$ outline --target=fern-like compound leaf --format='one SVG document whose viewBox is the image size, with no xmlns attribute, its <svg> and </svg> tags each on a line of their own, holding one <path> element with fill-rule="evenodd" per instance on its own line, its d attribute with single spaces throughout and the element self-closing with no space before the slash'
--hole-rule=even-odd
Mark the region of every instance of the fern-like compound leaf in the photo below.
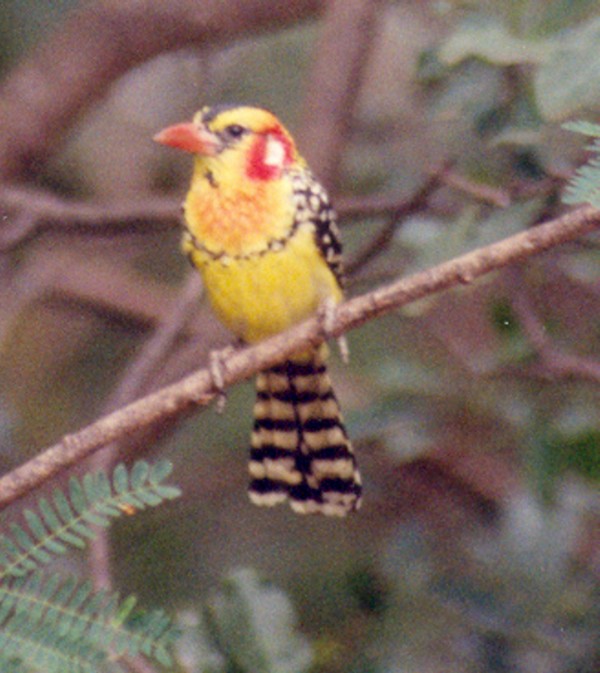
<svg viewBox="0 0 600 673">
<path fill-rule="evenodd" d="M 162 610 L 132 615 L 136 602 L 133 597 L 121 600 L 118 595 L 103 591 L 95 592 L 90 581 L 80 582 L 72 576 L 62 580 L 56 574 L 44 579 L 40 569 L 58 555 L 64 554 L 70 547 L 82 548 L 96 534 L 92 524 L 107 526 L 110 519 L 178 497 L 180 490 L 161 482 L 171 473 L 171 466 L 165 460 L 152 467 L 142 460 L 129 471 L 123 464 L 116 467 L 111 479 L 103 472 L 85 475 L 83 479 L 71 478 L 67 494 L 57 488 L 51 499 L 40 498 L 37 511 L 28 508 L 23 514 L 25 524 L 10 523 L 10 535 L 0 536 L 0 672 L 43 671 L 47 673 L 98 673 L 109 659 L 111 670 L 119 670 L 114 657 L 125 654 L 133 656 L 145 654 L 167 665 L 171 662 L 168 650 L 176 632 Z"/>
<path fill-rule="evenodd" d="M 102 664 L 108 658 L 105 653 L 94 648 L 84 641 L 74 641 L 60 636 L 55 630 L 48 626 L 42 626 L 29 622 L 26 614 L 18 614 L 0 630 L 0 650 L 3 656 L 8 656 L 25 664 L 27 670 L 43 671 L 45 673 L 98 673 Z"/>
<path fill-rule="evenodd" d="M 582 121 L 564 123 L 563 128 L 594 138 L 593 142 L 586 148 L 595 155 L 586 164 L 578 169 L 566 188 L 562 201 L 568 204 L 581 204 L 588 203 L 595 207 L 600 209 L 600 125 Z"/>
<path fill-rule="evenodd" d="M 104 591 L 94 592 L 90 582 L 79 582 L 72 577 L 61 581 L 56 575 L 44 582 L 42 574 L 38 571 L 26 579 L 18 578 L 0 586 L 0 634 L 10 631 L 9 642 L 22 643 L 31 635 L 32 640 L 40 633 L 44 634 L 48 657 L 52 658 L 54 649 L 74 653 L 73 645 L 78 643 L 85 647 L 87 654 L 80 652 L 82 661 L 94 662 L 99 654 L 115 656 L 144 654 L 163 662 L 170 661 L 169 649 L 176 634 L 165 612 L 157 611 L 132 615 L 137 601 L 133 596 L 121 601 L 116 593 L 110 594 Z M 78 668 L 67 668 L 61 673 L 69 673 Z M 75 658 L 68 666 L 76 666 Z"/>
</svg>

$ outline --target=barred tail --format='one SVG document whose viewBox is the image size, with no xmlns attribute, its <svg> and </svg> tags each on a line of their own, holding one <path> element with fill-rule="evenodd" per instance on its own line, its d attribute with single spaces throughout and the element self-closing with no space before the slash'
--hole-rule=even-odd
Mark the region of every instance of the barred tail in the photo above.
<svg viewBox="0 0 600 673">
<path fill-rule="evenodd" d="M 289 498 L 292 509 L 301 514 L 319 513 L 336 516 L 343 516 L 359 507 L 361 500 L 361 481 L 354 454 L 344 426 L 339 406 L 331 385 L 324 361 L 325 349 L 320 349 L 309 356 L 286 362 L 258 375 L 257 380 L 257 400 L 254 408 L 255 422 L 252 437 L 249 469 L 252 480 L 249 489 L 250 498 L 257 505 L 272 506 Z"/>
</svg>

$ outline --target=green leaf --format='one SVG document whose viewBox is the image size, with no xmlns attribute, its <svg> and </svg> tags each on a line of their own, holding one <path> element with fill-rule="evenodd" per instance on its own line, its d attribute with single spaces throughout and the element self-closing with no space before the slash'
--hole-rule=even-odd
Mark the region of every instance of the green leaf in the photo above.
<svg viewBox="0 0 600 673">
<path fill-rule="evenodd" d="M 210 621 L 214 633 L 233 669 L 251 673 L 301 673 L 311 667 L 312 653 L 308 642 L 295 629 L 295 616 L 289 600 L 283 592 L 261 581 L 253 570 L 242 569 L 232 573 L 224 583 L 223 589 L 210 600 L 207 607 Z"/>
<path fill-rule="evenodd" d="M 173 660 L 171 656 L 166 648 L 159 645 L 154 651 L 153 654 L 154 658 L 165 667 L 171 667 L 173 664 Z"/>
<path fill-rule="evenodd" d="M 69 489 L 70 501 L 77 513 L 81 514 L 88 509 L 88 503 L 81 483 L 78 478 L 72 476 L 69 481 Z"/>
<path fill-rule="evenodd" d="M 85 543 L 79 535 L 76 535 L 71 532 L 67 530 L 59 530 L 56 534 L 61 540 L 70 545 L 81 549 L 85 547 Z"/>
<path fill-rule="evenodd" d="M 100 470 L 95 476 L 98 499 L 109 499 L 112 493 L 110 480 L 106 473 Z"/>
<path fill-rule="evenodd" d="M 440 60 L 447 65 L 453 66 L 468 58 L 478 58 L 489 62 L 495 65 L 504 66 L 516 64 L 539 64 L 545 61 L 552 52 L 552 40 L 536 38 L 521 38 L 513 36 L 499 18 L 491 16 L 475 15 L 470 15 L 465 20 L 441 47 L 438 55 Z"/>
<path fill-rule="evenodd" d="M 17 595 L 11 594 L 1 596 L 2 589 L 0 586 L 0 626 L 2 625 L 7 617 L 12 611 L 14 605 L 17 599 Z"/>
<path fill-rule="evenodd" d="M 156 493 L 164 500 L 171 500 L 180 497 L 182 492 L 180 488 L 174 486 L 162 485 L 157 485 L 155 488 Z"/>
<path fill-rule="evenodd" d="M 26 551 L 34 546 L 34 542 L 27 534 L 17 523 L 11 522 L 10 527 L 13 537 L 17 542 L 21 549 Z"/>
<path fill-rule="evenodd" d="M 31 510 L 27 509 L 24 513 L 24 516 L 28 524 L 31 531 L 34 535 L 37 540 L 40 540 L 46 537 L 47 531 L 39 516 Z"/>
<path fill-rule="evenodd" d="M 3 656 L 10 655 L 16 659 L 25 663 L 29 670 L 40 671 L 47 673 L 77 673 L 82 672 L 97 673 L 107 655 L 96 650 L 83 641 L 75 642 L 61 637 L 51 626 L 45 625 L 32 629 L 28 623 L 25 615 L 19 615 L 6 624 L 0 632 L 0 650 Z"/>
<path fill-rule="evenodd" d="M 73 519 L 70 523 L 70 527 L 72 531 L 80 536 L 80 547 L 84 547 L 85 543 L 84 538 L 91 539 L 95 539 L 96 533 L 89 528 L 84 522 L 79 519 Z"/>
<path fill-rule="evenodd" d="M 596 138 L 600 138 L 600 125 L 583 120 L 573 121 L 563 123 L 561 127 L 566 130 L 578 133 Z"/>
<path fill-rule="evenodd" d="M 155 506 L 159 504 L 164 499 L 156 493 L 150 492 L 152 491 L 148 491 L 140 495 L 140 498 L 143 502 L 142 506 Z"/>
<path fill-rule="evenodd" d="M 107 517 L 113 518 L 117 518 L 122 515 L 122 511 L 115 503 L 111 502 L 94 502 L 94 509 L 98 514 L 103 515 Z"/>
<path fill-rule="evenodd" d="M 54 510 L 51 505 L 46 498 L 41 498 L 37 504 L 46 524 L 52 532 L 56 532 L 61 529 L 63 524 L 56 515 Z"/>
<path fill-rule="evenodd" d="M 144 499 L 147 495 L 151 497 L 151 492 L 147 491 L 139 494 L 139 495 L 131 493 L 123 493 L 119 498 L 120 503 L 129 505 L 135 509 L 140 509 L 140 510 L 145 508 Z M 157 501 L 156 504 L 160 504 Z"/>
<path fill-rule="evenodd" d="M 65 604 L 68 602 L 69 598 L 75 589 L 77 581 L 74 577 L 68 577 L 64 583 L 58 587 L 58 591 L 55 597 L 55 603 L 61 604 Z"/>
<path fill-rule="evenodd" d="M 564 32 L 554 45 L 551 55 L 535 74 L 534 83 L 535 94 L 541 115 L 548 121 L 558 121 L 583 109 L 597 107 L 600 102 L 600 16 Z"/>
<path fill-rule="evenodd" d="M 37 562 L 45 564 L 49 562 L 51 558 L 48 553 L 43 550 L 39 545 L 35 543 L 25 530 L 15 523 L 11 523 L 10 527 L 13 537 L 24 552 L 20 555 L 24 559 L 18 562 L 22 565 L 25 559 L 30 559 L 33 557 Z"/>
<path fill-rule="evenodd" d="M 115 615 L 113 621 L 114 625 L 119 625 L 124 623 L 134 608 L 137 603 L 136 596 L 130 595 L 123 601 L 119 607 L 118 611 Z"/>
<path fill-rule="evenodd" d="M 134 490 L 137 490 L 143 487 L 147 480 L 150 473 L 150 466 L 146 461 L 140 460 L 135 463 L 131 472 L 131 485 Z"/>
<path fill-rule="evenodd" d="M 92 511 L 83 511 L 81 517 L 88 523 L 105 528 L 110 525 L 110 520 L 106 517 Z"/>
<path fill-rule="evenodd" d="M 157 484 L 161 482 L 165 479 L 172 473 L 173 467 L 171 462 L 167 460 L 161 460 L 154 464 L 151 469 L 149 481 L 153 484 Z"/>
<path fill-rule="evenodd" d="M 45 564 L 49 563 L 52 559 L 52 556 L 45 551 L 40 546 L 36 545 L 27 550 L 28 557 L 33 558 L 40 563 Z"/>
<path fill-rule="evenodd" d="M 79 586 L 69 602 L 70 609 L 77 608 L 85 602 L 91 593 L 92 589 L 91 581 L 88 580 Z"/>
<path fill-rule="evenodd" d="M 83 478 L 82 483 L 85 496 L 88 502 L 94 502 L 100 499 L 101 497 L 98 486 L 99 483 L 98 474 L 86 473 Z"/>
<path fill-rule="evenodd" d="M 68 500 L 62 491 L 56 489 L 53 494 L 54 503 L 57 511 L 61 518 L 63 523 L 74 519 L 75 515 Z"/>
<path fill-rule="evenodd" d="M 129 490 L 129 476 L 126 469 L 125 464 L 121 463 L 117 465 L 113 473 L 113 487 L 116 493 L 120 494 L 124 493 Z"/>
<path fill-rule="evenodd" d="M 37 567 L 35 563 L 26 557 L 23 556 L 23 552 L 17 547 L 11 539 L 5 536 L 0 536 L 0 545 L 7 551 L 9 560 L 2 572 L 2 576 L 7 574 L 17 576 L 23 575 L 26 571 L 33 570 Z"/>
<path fill-rule="evenodd" d="M 588 164 L 578 169 L 575 176 L 567 186 L 563 198 L 563 202 L 570 205 L 583 204 L 588 203 L 597 208 L 600 208 L 600 158 L 590 160 Z"/>
</svg>

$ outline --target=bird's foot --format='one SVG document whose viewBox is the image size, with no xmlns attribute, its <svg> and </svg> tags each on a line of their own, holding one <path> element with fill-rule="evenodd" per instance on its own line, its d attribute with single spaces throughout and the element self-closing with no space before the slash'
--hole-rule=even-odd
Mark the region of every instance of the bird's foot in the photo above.
<svg viewBox="0 0 600 673">
<path fill-rule="evenodd" d="M 209 353 L 209 364 L 208 368 L 212 381 L 213 387 L 216 392 L 216 409 L 217 413 L 222 413 L 226 407 L 227 397 L 224 381 L 225 377 L 224 373 L 226 368 L 225 360 L 234 352 L 235 348 L 231 345 L 219 350 L 214 350 Z"/>
<path fill-rule="evenodd" d="M 324 336 L 328 339 L 334 337 L 334 332 L 335 320 L 337 312 L 337 305 L 332 298 L 328 298 L 322 303 L 318 314 Z M 349 361 L 349 349 L 347 340 L 344 334 L 337 337 L 338 348 L 342 360 L 346 365 Z"/>
</svg>

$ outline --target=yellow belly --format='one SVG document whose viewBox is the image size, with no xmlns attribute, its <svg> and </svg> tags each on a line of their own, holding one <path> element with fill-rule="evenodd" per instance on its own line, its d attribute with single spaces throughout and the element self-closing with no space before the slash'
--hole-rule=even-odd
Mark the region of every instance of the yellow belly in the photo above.
<svg viewBox="0 0 600 673">
<path fill-rule="evenodd" d="M 283 331 L 313 315 L 326 300 L 341 301 L 342 293 L 337 280 L 322 257 L 313 239 L 312 230 L 308 227 L 299 229 L 282 250 L 269 252 L 239 260 L 207 260 L 203 253 L 188 249 L 195 264 L 201 271 L 207 293 L 217 317 L 238 337 L 249 343 L 258 341 Z"/>
</svg>

